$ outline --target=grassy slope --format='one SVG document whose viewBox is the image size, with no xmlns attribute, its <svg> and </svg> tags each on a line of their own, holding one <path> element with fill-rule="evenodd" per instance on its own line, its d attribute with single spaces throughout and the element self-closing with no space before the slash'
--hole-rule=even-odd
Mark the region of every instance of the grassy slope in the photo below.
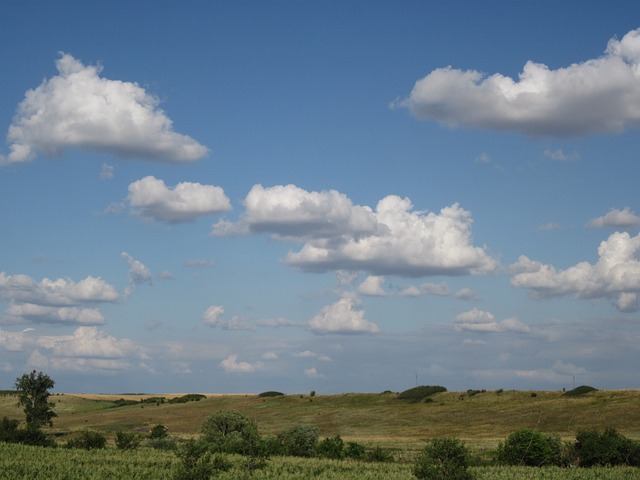
<svg viewBox="0 0 640 480">
<path fill-rule="evenodd" d="M 448 392 L 435 395 L 432 403 L 408 403 L 397 400 L 395 394 L 354 394 L 305 396 L 293 395 L 263 399 L 255 395 L 236 395 L 210 396 L 205 400 L 183 404 L 151 404 L 113 408 L 112 398 L 90 399 L 72 395 L 55 395 L 51 397 L 58 415 L 50 431 L 61 434 L 89 428 L 110 434 L 122 429 L 145 432 L 158 423 L 166 425 L 172 435 L 185 436 L 196 435 L 205 417 L 220 409 L 239 410 L 256 421 L 263 434 L 274 434 L 292 425 L 311 424 L 319 428 L 322 436 L 340 435 L 346 440 L 399 446 L 409 448 L 423 444 L 426 440 L 438 436 L 452 436 L 486 447 L 493 446 L 515 429 L 529 427 L 559 434 L 565 438 L 573 438 L 578 429 L 613 427 L 631 438 L 640 438 L 640 390 L 594 392 L 579 398 L 562 397 L 561 392 L 538 392 L 536 398 L 523 391 L 487 392 L 460 400 L 461 393 Z M 0 417 L 24 418 L 15 397 L 0 397 Z"/>
</svg>

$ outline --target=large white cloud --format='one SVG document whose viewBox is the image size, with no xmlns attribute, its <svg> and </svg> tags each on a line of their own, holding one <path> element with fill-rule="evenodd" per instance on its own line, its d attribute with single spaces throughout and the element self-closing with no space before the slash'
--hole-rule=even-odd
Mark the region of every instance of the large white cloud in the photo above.
<svg viewBox="0 0 640 480">
<path fill-rule="evenodd" d="M 611 39 L 602 57 L 553 70 L 542 64 L 528 61 L 517 81 L 498 73 L 488 76 L 473 70 L 464 71 L 450 67 L 437 69 L 416 82 L 408 99 L 395 104 L 407 107 L 417 118 L 436 121 L 453 126 L 460 125 L 489 129 L 518 131 L 528 135 L 566 137 L 585 135 L 596 132 L 617 132 L 640 125 L 640 28 L 629 32 L 621 40 Z"/>
<path fill-rule="evenodd" d="M 286 258 L 287 264 L 309 271 L 346 270 L 364 270 L 376 275 L 393 274 L 410 276 L 479 274 L 491 272 L 498 264 L 483 248 L 473 246 L 471 242 L 471 214 L 456 204 L 442 209 L 439 214 L 415 211 L 409 199 L 391 195 L 380 200 L 374 212 L 370 207 L 354 206 L 349 198 L 337 192 L 308 192 L 291 185 L 266 189 L 259 185 L 253 188 L 245 201 L 246 212 L 238 224 L 220 222 L 214 226 L 213 235 L 264 231 L 289 240 L 306 242 L 299 252 L 289 252 Z"/>
<path fill-rule="evenodd" d="M 331 333 L 336 334 L 352 334 L 375 333 L 380 331 L 378 325 L 365 319 L 365 311 L 356 308 L 361 304 L 354 295 L 345 294 L 344 296 L 334 303 L 326 306 L 309 322 L 309 327 L 314 333 L 325 334 Z"/>
<path fill-rule="evenodd" d="M 588 227 L 595 228 L 605 228 L 603 227 L 619 228 L 623 229 L 640 227 L 640 216 L 636 215 L 629 207 L 625 207 L 623 210 L 616 209 L 612 209 L 604 215 L 590 220 L 587 224 Z"/>
<path fill-rule="evenodd" d="M 622 311 L 638 311 L 638 295 L 640 291 L 640 234 L 633 237 L 628 232 L 614 232 L 606 241 L 602 241 L 598 249 L 599 258 L 595 265 L 586 262 L 582 262 L 565 270 L 558 270 L 552 265 L 539 263 L 522 255 L 512 267 L 514 274 L 511 280 L 512 286 L 530 289 L 536 297 L 546 297 L 572 295 L 577 299 L 613 298 L 618 309 Z"/>
<path fill-rule="evenodd" d="M 471 215 L 457 204 L 441 209 L 440 214 L 415 211 L 409 199 L 396 196 L 386 196 L 376 206 L 375 216 L 379 224 L 384 227 L 379 233 L 361 238 L 346 236 L 337 241 L 318 239 L 308 241 L 299 252 L 290 252 L 286 260 L 288 264 L 306 270 L 323 270 L 336 269 L 366 270 L 374 274 L 392 274 L 412 276 L 481 274 L 492 271 L 496 266 L 496 261 L 487 254 L 484 248 L 474 247 L 471 243 Z"/>
<path fill-rule="evenodd" d="M 65 149 L 76 148 L 110 153 L 129 158 L 139 158 L 174 163 L 194 161 L 207 155 L 208 149 L 188 136 L 174 132 L 172 122 L 158 106 L 159 100 L 134 83 L 101 78 L 101 66 L 86 66 L 67 53 L 62 55 L 55 63 L 59 74 L 43 81 L 37 88 L 27 91 L 24 99 L 19 105 L 7 136 L 11 151 L 6 157 L 0 156 L 0 163 L 13 163 L 30 161 L 39 153 L 50 155 L 60 155 Z"/>
<path fill-rule="evenodd" d="M 245 212 L 241 221 L 237 224 L 230 224 L 226 222 L 219 222 L 214 228 L 214 234 L 219 235 L 253 232 L 266 232 L 282 237 L 332 237 L 343 234 L 360 235 L 375 232 L 379 227 L 370 208 L 353 205 L 350 199 L 345 195 L 333 190 L 317 192 L 310 192 L 290 184 L 266 188 L 261 185 L 254 185 L 244 200 Z"/>
<path fill-rule="evenodd" d="M 176 223 L 192 221 L 201 216 L 231 210 L 230 201 L 221 187 L 189 182 L 178 183 L 174 188 L 167 187 L 163 181 L 152 176 L 147 176 L 130 184 L 128 188 L 129 194 L 127 199 L 133 211 L 144 217 L 159 221 L 164 221 L 170 223 Z"/>
</svg>

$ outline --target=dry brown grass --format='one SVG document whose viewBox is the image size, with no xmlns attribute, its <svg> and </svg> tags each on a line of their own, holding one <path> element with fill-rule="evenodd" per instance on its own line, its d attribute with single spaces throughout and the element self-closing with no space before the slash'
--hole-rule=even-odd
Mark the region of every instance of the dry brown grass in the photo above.
<svg viewBox="0 0 640 480">
<path fill-rule="evenodd" d="M 264 398 L 253 395 L 208 395 L 204 400 L 182 404 L 142 404 L 115 408 L 113 401 L 121 398 L 139 400 L 152 395 L 91 395 L 69 394 L 52 396 L 58 418 L 54 419 L 53 432 L 62 434 L 89 428 L 112 434 L 119 430 L 146 432 L 159 423 L 166 425 L 172 435 L 187 437 L 197 435 L 205 418 L 220 409 L 238 410 L 256 421 L 262 433 L 270 435 L 297 424 L 312 424 L 319 428 L 322 436 L 340 435 L 346 440 L 410 448 L 417 447 L 433 437 L 453 436 L 477 445 L 493 446 L 517 428 L 530 427 L 558 434 L 567 439 L 573 438 L 578 429 L 612 427 L 632 438 L 640 438 L 640 390 L 594 392 L 579 398 L 564 398 L 560 392 L 538 392 L 536 397 L 525 391 L 485 392 L 470 397 L 466 394 L 447 392 L 435 395 L 431 403 L 408 403 L 398 400 L 393 393 L 378 394 L 306 395 L 292 395 Z M 23 418 L 14 397 L 0 397 L 0 417 Z M 180 394 L 167 395 L 160 395 L 170 399 Z"/>
</svg>

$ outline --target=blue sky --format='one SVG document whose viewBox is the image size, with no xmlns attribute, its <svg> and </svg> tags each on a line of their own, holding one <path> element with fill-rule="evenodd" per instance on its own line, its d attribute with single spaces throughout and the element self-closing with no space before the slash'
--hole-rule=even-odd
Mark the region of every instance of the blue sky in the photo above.
<svg viewBox="0 0 640 480">
<path fill-rule="evenodd" d="M 0 21 L 1 60 L 0 130 L 6 136 L 0 154 L 0 381 L 9 389 L 16 377 L 31 369 L 45 370 L 56 382 L 56 392 L 335 392 L 401 390 L 420 384 L 441 384 L 454 391 L 472 388 L 559 389 L 585 383 L 601 388 L 638 388 L 640 259 L 637 149 L 640 105 L 640 7 L 636 2 L 380 2 L 348 1 L 198 2 L 6 2 Z"/>
</svg>

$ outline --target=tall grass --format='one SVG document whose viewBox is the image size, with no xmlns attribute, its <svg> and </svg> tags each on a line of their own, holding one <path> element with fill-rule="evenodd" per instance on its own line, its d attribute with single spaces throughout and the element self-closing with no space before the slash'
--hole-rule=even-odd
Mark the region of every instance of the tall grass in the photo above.
<svg viewBox="0 0 640 480">
<path fill-rule="evenodd" d="M 58 448 L 30 447 L 21 445 L 0 443 L 0 480 L 172 480 L 177 462 L 176 457 L 171 453 L 147 449 L 125 452 L 112 449 L 87 451 Z M 252 477 L 247 476 L 243 457 L 229 456 L 233 464 L 232 469 L 217 476 L 220 480 L 236 480 L 247 478 L 268 480 L 415 480 L 410 465 L 393 463 L 374 463 L 281 457 L 270 458 L 265 469 L 254 472 Z M 640 470 L 633 468 L 622 468 L 564 469 L 552 467 L 541 468 L 529 467 L 472 467 L 471 471 L 477 480 L 635 480 L 640 478 Z"/>
</svg>

